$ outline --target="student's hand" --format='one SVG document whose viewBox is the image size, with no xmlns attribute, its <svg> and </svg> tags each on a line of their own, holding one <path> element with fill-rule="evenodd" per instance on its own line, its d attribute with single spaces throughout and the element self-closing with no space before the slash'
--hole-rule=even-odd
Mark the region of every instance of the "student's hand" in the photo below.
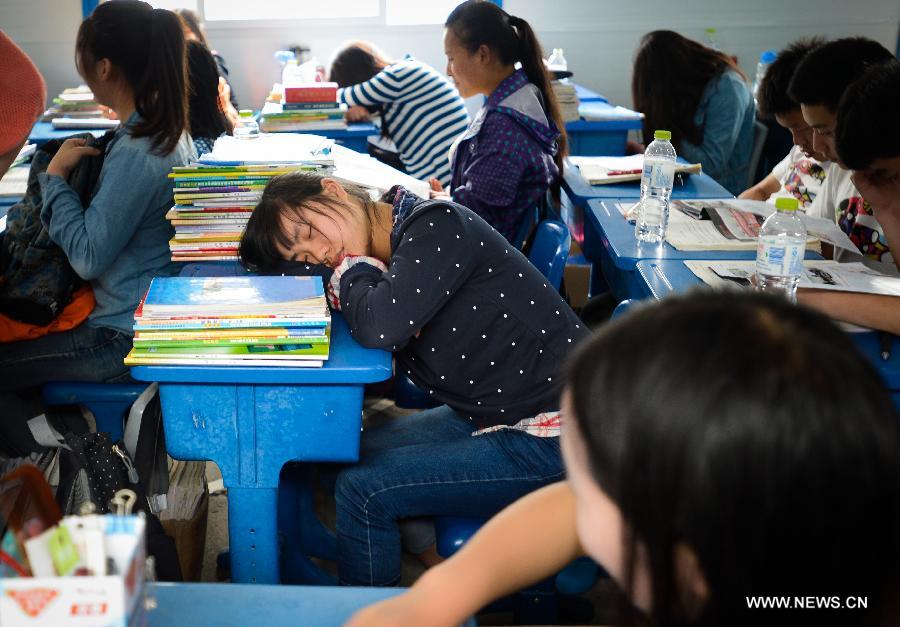
<svg viewBox="0 0 900 627">
<path fill-rule="evenodd" d="M 234 107 L 231 102 L 231 88 L 225 79 L 220 76 L 218 80 L 218 103 L 221 110 L 232 126 L 236 125 L 239 118 L 239 113 Z"/>
<path fill-rule="evenodd" d="M 749 188 L 743 192 L 738 196 L 738 199 L 754 200 L 759 201 L 764 201 L 768 198 L 763 191 L 754 186 L 754 187 Z"/>
<path fill-rule="evenodd" d="M 450 194 L 445 190 L 439 180 L 435 178 L 431 178 L 428 182 L 430 186 L 429 198 L 433 199 L 438 198 L 450 198 Z"/>
<path fill-rule="evenodd" d="M 637 154 L 643 154 L 646 148 L 644 144 L 630 140 L 626 141 L 625 152 L 626 155 Z"/>
<path fill-rule="evenodd" d="M 345 114 L 345 119 L 349 122 L 362 122 L 370 119 L 370 113 L 364 106 L 355 105 L 348 108 Z"/>
<path fill-rule="evenodd" d="M 895 219 L 900 220 L 900 179 L 895 177 L 889 180 L 874 177 L 864 171 L 856 171 L 851 177 L 861 196 L 873 207 L 877 218 L 881 220 L 881 214 L 888 214 Z"/>
<path fill-rule="evenodd" d="M 66 178 L 70 172 L 81 159 L 84 156 L 96 156 L 101 154 L 101 151 L 95 148 L 86 146 L 87 139 L 83 138 L 70 138 L 63 143 L 49 164 L 46 170 L 48 175 L 55 175 Z"/>
<path fill-rule="evenodd" d="M 430 602 L 428 598 L 415 598 L 419 595 L 417 590 L 411 590 L 403 594 L 367 607 L 355 613 L 345 625 L 345 627 L 405 627 L 411 625 L 427 625 L 431 627 L 451 626 L 459 622 L 435 614 L 433 609 L 440 604 Z"/>
</svg>

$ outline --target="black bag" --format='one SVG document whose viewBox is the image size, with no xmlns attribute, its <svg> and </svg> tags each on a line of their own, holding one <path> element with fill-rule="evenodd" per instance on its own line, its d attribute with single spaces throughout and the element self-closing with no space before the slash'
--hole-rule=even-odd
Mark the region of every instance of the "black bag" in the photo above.
<svg viewBox="0 0 900 627">
<path fill-rule="evenodd" d="M 36 151 L 30 168 L 25 197 L 7 211 L 7 229 L 0 236 L 0 313 L 21 322 L 43 326 L 51 323 L 69 303 L 74 292 L 83 282 L 71 267 L 65 254 L 50 237 L 41 220 L 43 201 L 38 175 L 44 172 L 61 145 L 63 140 L 50 140 Z M 102 155 L 81 158 L 66 180 L 78 195 L 83 207 L 89 206 L 98 182 L 104 159 Z M 88 144 L 103 151 L 115 136 L 115 131 L 110 131 L 98 140 L 87 134 L 73 136 L 88 138 Z"/>
<path fill-rule="evenodd" d="M 31 419 L 28 424 L 35 439 L 41 445 L 58 449 L 57 465 L 48 472 L 51 485 L 56 485 L 57 501 L 63 514 L 78 514 L 89 502 L 98 513 L 108 513 L 110 500 L 117 491 L 128 488 L 137 494 L 136 511 L 143 511 L 146 517 L 147 553 L 155 557 L 158 580 L 164 581 L 183 581 L 173 538 L 165 534 L 157 514 L 164 507 L 168 486 L 168 468 L 157 384 L 151 384 L 136 400 L 129 413 L 123 440 L 114 444 L 107 433 L 61 433 L 46 414 Z"/>
</svg>

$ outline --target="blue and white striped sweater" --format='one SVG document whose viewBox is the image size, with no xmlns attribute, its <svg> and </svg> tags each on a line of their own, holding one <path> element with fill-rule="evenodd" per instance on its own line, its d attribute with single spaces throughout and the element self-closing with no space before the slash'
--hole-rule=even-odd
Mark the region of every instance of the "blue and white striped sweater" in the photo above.
<svg viewBox="0 0 900 627">
<path fill-rule="evenodd" d="M 450 182 L 451 174 L 448 152 L 453 141 L 467 129 L 468 117 L 463 101 L 455 88 L 446 77 L 427 65 L 408 57 L 385 68 L 369 81 L 338 90 L 338 100 L 348 105 L 381 106 L 384 120 L 391 138 L 397 146 L 408 174 L 419 179 L 437 178 L 446 186 Z"/>
</svg>

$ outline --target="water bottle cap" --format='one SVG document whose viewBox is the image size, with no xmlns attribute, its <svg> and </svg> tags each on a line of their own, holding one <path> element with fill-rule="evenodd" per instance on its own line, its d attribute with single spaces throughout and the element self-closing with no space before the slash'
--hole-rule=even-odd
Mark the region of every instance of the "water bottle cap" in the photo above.
<svg viewBox="0 0 900 627">
<path fill-rule="evenodd" d="M 654 139 L 663 140 L 671 140 L 671 132 L 667 130 L 656 130 L 654 133 Z"/>
<path fill-rule="evenodd" d="M 253 111 L 251 110 L 240 110 L 239 115 L 242 118 L 252 118 L 253 116 Z"/>
<path fill-rule="evenodd" d="M 770 64 L 774 62 L 777 58 L 777 51 L 773 50 L 765 50 L 760 56 L 760 63 L 766 64 Z"/>
<path fill-rule="evenodd" d="M 781 197 L 776 199 L 775 203 L 775 207 L 777 210 L 790 211 L 795 211 L 799 209 L 799 203 L 798 199 L 794 198 L 785 197 Z"/>
</svg>

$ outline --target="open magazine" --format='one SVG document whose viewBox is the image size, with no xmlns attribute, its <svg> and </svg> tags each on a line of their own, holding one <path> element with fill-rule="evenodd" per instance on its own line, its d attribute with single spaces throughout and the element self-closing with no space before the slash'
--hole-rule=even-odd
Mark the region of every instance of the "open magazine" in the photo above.
<svg viewBox="0 0 900 627">
<path fill-rule="evenodd" d="M 896 296 L 900 297 L 900 276 L 889 276 L 881 274 L 860 263 L 843 263 L 827 260 L 805 260 L 803 273 L 800 278 L 799 287 L 817 289 Z M 756 271 L 755 260 L 712 260 L 706 261 L 692 260 L 684 262 L 686 267 L 706 284 L 715 287 L 750 287 Z"/>
<path fill-rule="evenodd" d="M 570 156 L 569 161 L 578 168 L 581 175 L 592 185 L 610 184 L 623 182 L 640 181 L 643 169 L 643 154 L 638 154 L 621 157 L 595 156 Z M 700 163 L 690 164 L 676 163 L 675 174 L 699 174 L 703 171 Z"/>
<path fill-rule="evenodd" d="M 715 250 L 735 251 L 756 249 L 759 229 L 763 221 L 776 210 L 774 206 L 766 202 L 738 199 L 704 199 L 700 200 L 671 200 L 669 224 L 665 240 L 675 248 L 682 251 Z M 857 248 L 845 233 L 831 220 L 806 215 L 801 212 L 799 216 L 806 228 L 808 236 L 807 249 L 820 250 L 819 242 L 826 242 L 835 247 L 857 252 Z M 617 203 L 618 209 L 628 219 L 633 219 L 637 206 L 632 203 Z"/>
</svg>

